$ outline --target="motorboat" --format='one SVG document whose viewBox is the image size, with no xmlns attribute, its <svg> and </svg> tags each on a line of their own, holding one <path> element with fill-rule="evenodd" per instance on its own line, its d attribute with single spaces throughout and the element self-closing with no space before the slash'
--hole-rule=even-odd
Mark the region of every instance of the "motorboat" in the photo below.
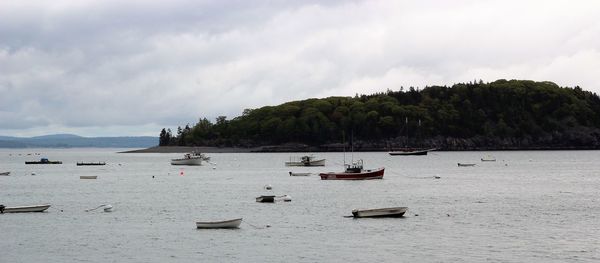
<svg viewBox="0 0 600 263">
<path fill-rule="evenodd" d="M 290 170 L 289 175 L 292 176 L 309 176 L 313 173 L 307 173 L 295 172 L 291 172 Z"/>
<path fill-rule="evenodd" d="M 363 167 L 363 160 L 359 160 L 349 165 L 346 165 L 345 171 L 341 172 L 336 172 L 320 173 L 319 175 L 322 180 L 357 180 L 378 179 L 382 179 L 384 175 L 384 167 L 380 168 L 371 170 L 365 170 Z"/>
<path fill-rule="evenodd" d="M 408 209 L 407 207 L 392 207 L 388 208 L 368 209 L 356 209 L 352 210 L 352 213 L 355 218 L 374 217 L 402 217 Z"/>
<path fill-rule="evenodd" d="M 171 165 L 202 165 L 203 157 L 204 156 L 189 154 L 191 153 L 186 153 L 183 158 L 175 159 L 171 159 Z"/>
<path fill-rule="evenodd" d="M 273 203 L 275 200 L 276 195 L 262 195 L 258 197 L 256 197 L 256 202 L 267 203 Z"/>
<path fill-rule="evenodd" d="M 42 212 L 48 209 L 51 205 L 49 204 L 43 204 L 45 205 L 40 205 L 20 206 L 15 206 L 11 207 L 2 205 L 0 205 L 0 213 L 12 213 L 33 212 Z"/>
<path fill-rule="evenodd" d="M 97 176 L 95 175 L 91 176 L 80 176 L 80 179 L 97 179 Z"/>
<path fill-rule="evenodd" d="M 196 227 L 199 229 L 209 229 L 230 228 L 239 228 L 240 225 L 242 221 L 242 218 L 239 218 L 235 219 L 223 221 L 219 221 L 201 222 L 196 222 Z"/>
<path fill-rule="evenodd" d="M 285 166 L 325 166 L 325 159 L 315 159 L 315 156 L 311 155 L 304 155 L 306 156 L 296 157 L 290 157 L 290 161 L 286 162 L 285 161 Z"/>
<path fill-rule="evenodd" d="M 473 163 L 458 163 L 456 164 L 460 167 L 471 167 L 477 165 Z"/>
<path fill-rule="evenodd" d="M 49 159 L 45 158 L 41 158 L 40 161 L 26 161 L 25 164 L 62 164 L 62 161 L 50 161 Z"/>
<path fill-rule="evenodd" d="M 104 162 L 77 162 L 76 166 L 102 166 L 107 164 Z"/>
</svg>

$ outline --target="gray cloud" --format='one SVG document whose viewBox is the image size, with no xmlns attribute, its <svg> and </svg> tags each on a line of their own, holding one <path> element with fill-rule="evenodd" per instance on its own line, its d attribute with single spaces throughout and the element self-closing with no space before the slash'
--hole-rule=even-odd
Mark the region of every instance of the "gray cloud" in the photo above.
<svg viewBox="0 0 600 263">
<path fill-rule="evenodd" d="M 238 116 L 243 109 L 307 98 L 377 92 L 402 86 L 446 85 L 478 79 L 492 81 L 498 78 L 548 80 L 564 86 L 577 86 L 596 92 L 600 91 L 600 24 L 595 17 L 600 11 L 600 2 L 593 1 L 413 1 L 301 1 L 179 1 L 48 1 L 40 3 L 0 3 L 0 95 L 0 135 L 31 135 L 68 131 L 85 135 L 134 134 L 156 135 L 160 128 L 194 123 L 199 117 Z"/>
</svg>

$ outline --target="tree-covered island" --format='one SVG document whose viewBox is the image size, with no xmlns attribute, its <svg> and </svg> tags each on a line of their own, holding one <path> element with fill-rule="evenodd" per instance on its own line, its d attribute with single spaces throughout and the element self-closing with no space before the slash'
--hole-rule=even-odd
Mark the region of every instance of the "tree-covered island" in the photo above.
<svg viewBox="0 0 600 263">
<path fill-rule="evenodd" d="M 263 151 L 327 151 L 342 150 L 342 141 L 349 142 L 351 137 L 355 150 L 382 151 L 401 148 L 436 148 L 444 150 L 523 149 L 600 149 L 600 99 L 597 94 L 583 90 L 579 87 L 569 88 L 561 87 L 551 82 L 538 82 L 526 80 L 498 80 L 490 83 L 479 82 L 456 84 L 452 86 L 429 86 L 420 90 L 412 88 L 369 95 L 357 95 L 353 97 L 331 97 L 319 99 L 314 98 L 289 102 L 279 105 L 244 110 L 242 115 L 229 120 L 224 115 L 216 118 L 215 123 L 203 117 L 193 126 L 179 127 L 175 134 L 168 129 L 163 129 L 160 134 L 160 146 L 172 146 L 263 147 Z"/>
</svg>

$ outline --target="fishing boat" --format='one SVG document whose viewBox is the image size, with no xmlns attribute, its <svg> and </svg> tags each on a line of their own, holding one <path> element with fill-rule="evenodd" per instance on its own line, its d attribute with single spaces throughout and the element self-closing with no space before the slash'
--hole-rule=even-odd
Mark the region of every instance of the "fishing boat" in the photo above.
<svg viewBox="0 0 600 263">
<path fill-rule="evenodd" d="M 307 173 L 295 172 L 291 172 L 290 170 L 289 175 L 292 176 L 310 176 L 311 174 L 312 173 Z"/>
<path fill-rule="evenodd" d="M 365 170 L 363 167 L 363 160 L 359 160 L 349 165 L 346 165 L 345 171 L 341 172 L 336 172 L 320 173 L 319 175 L 322 180 L 355 180 L 378 179 L 382 179 L 384 175 L 384 167 L 380 168 L 371 170 Z"/>
<path fill-rule="evenodd" d="M 404 215 L 408 208 L 406 207 L 391 207 L 389 208 L 367 209 L 356 209 L 352 210 L 352 213 L 355 218 L 376 217 L 401 217 Z"/>
<path fill-rule="evenodd" d="M 97 179 L 97 175 L 92 175 L 94 176 L 80 176 L 80 179 Z"/>
<path fill-rule="evenodd" d="M 202 156 L 189 153 L 186 153 L 183 158 L 175 159 L 171 159 L 171 165 L 202 165 L 202 162 L 204 157 Z"/>
<path fill-rule="evenodd" d="M 458 163 L 456 164 L 460 167 L 471 167 L 477 165 L 473 163 Z"/>
<path fill-rule="evenodd" d="M 10 175 L 10 171 L 6 172 L 2 172 L 1 171 L 0 176 L 9 176 Z"/>
<path fill-rule="evenodd" d="M 49 159 L 45 158 L 41 158 L 40 161 L 26 161 L 25 164 L 62 164 L 62 162 L 60 161 L 50 161 Z"/>
<path fill-rule="evenodd" d="M 275 200 L 276 195 L 262 195 L 258 197 L 256 197 L 256 202 L 267 203 L 273 203 Z"/>
<path fill-rule="evenodd" d="M 196 222 L 196 227 L 199 229 L 209 229 L 230 228 L 239 228 L 240 225 L 242 221 L 242 218 L 239 218 L 235 219 L 223 221 L 219 221 L 203 222 Z"/>
<path fill-rule="evenodd" d="M 107 164 L 104 162 L 77 162 L 76 166 L 102 166 Z"/>
<path fill-rule="evenodd" d="M 46 204 L 42 205 L 21 206 L 7 207 L 9 206 L 0 205 L 0 213 L 12 213 L 33 212 L 42 212 L 48 209 L 51 205 L 49 204 Z"/>
<path fill-rule="evenodd" d="M 396 156 L 421 156 L 429 154 L 427 153 L 434 150 L 436 149 L 422 149 L 418 150 L 410 149 L 404 149 L 406 150 L 396 151 L 392 151 L 388 152 L 389 155 Z"/>
<path fill-rule="evenodd" d="M 296 157 L 290 157 L 290 161 L 289 162 L 285 162 L 285 166 L 325 166 L 325 159 L 315 159 L 315 156 L 311 155 L 304 155 L 306 156 Z"/>
</svg>

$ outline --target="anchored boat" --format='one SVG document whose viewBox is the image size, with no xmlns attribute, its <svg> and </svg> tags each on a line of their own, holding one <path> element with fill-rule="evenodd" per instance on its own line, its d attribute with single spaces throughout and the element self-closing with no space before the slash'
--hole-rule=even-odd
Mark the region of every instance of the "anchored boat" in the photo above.
<svg viewBox="0 0 600 263">
<path fill-rule="evenodd" d="M 290 157 L 290 161 L 289 162 L 285 162 L 285 166 L 325 166 L 325 159 L 315 159 L 315 156 L 311 155 L 307 155 L 303 156 L 294 158 Z"/>
<path fill-rule="evenodd" d="M 392 207 L 388 208 L 368 209 L 356 209 L 352 210 L 352 213 L 355 218 L 374 217 L 402 217 L 408 209 L 407 207 Z"/>
<path fill-rule="evenodd" d="M 196 222 L 196 225 L 198 229 L 208 229 L 229 228 L 238 228 L 242 221 L 242 218 L 239 218 L 230 220 L 222 221 L 202 222 Z"/>
<path fill-rule="evenodd" d="M 10 207 L 2 205 L 0 205 L 0 213 L 13 213 L 34 212 L 42 212 L 49 208 L 52 205 L 48 204 L 43 204 L 45 205 L 40 205 L 20 206 L 16 206 Z"/>
<path fill-rule="evenodd" d="M 382 179 L 384 175 L 384 167 L 380 168 L 371 170 L 367 170 L 363 169 L 363 160 L 358 160 L 350 165 L 346 165 L 346 169 L 342 172 L 338 172 L 320 173 L 319 175 L 322 180 L 357 180 L 378 179 Z"/>
<path fill-rule="evenodd" d="M 26 161 L 25 164 L 62 164 L 62 162 L 60 161 L 51 161 L 46 158 L 41 158 L 40 161 Z"/>
</svg>

